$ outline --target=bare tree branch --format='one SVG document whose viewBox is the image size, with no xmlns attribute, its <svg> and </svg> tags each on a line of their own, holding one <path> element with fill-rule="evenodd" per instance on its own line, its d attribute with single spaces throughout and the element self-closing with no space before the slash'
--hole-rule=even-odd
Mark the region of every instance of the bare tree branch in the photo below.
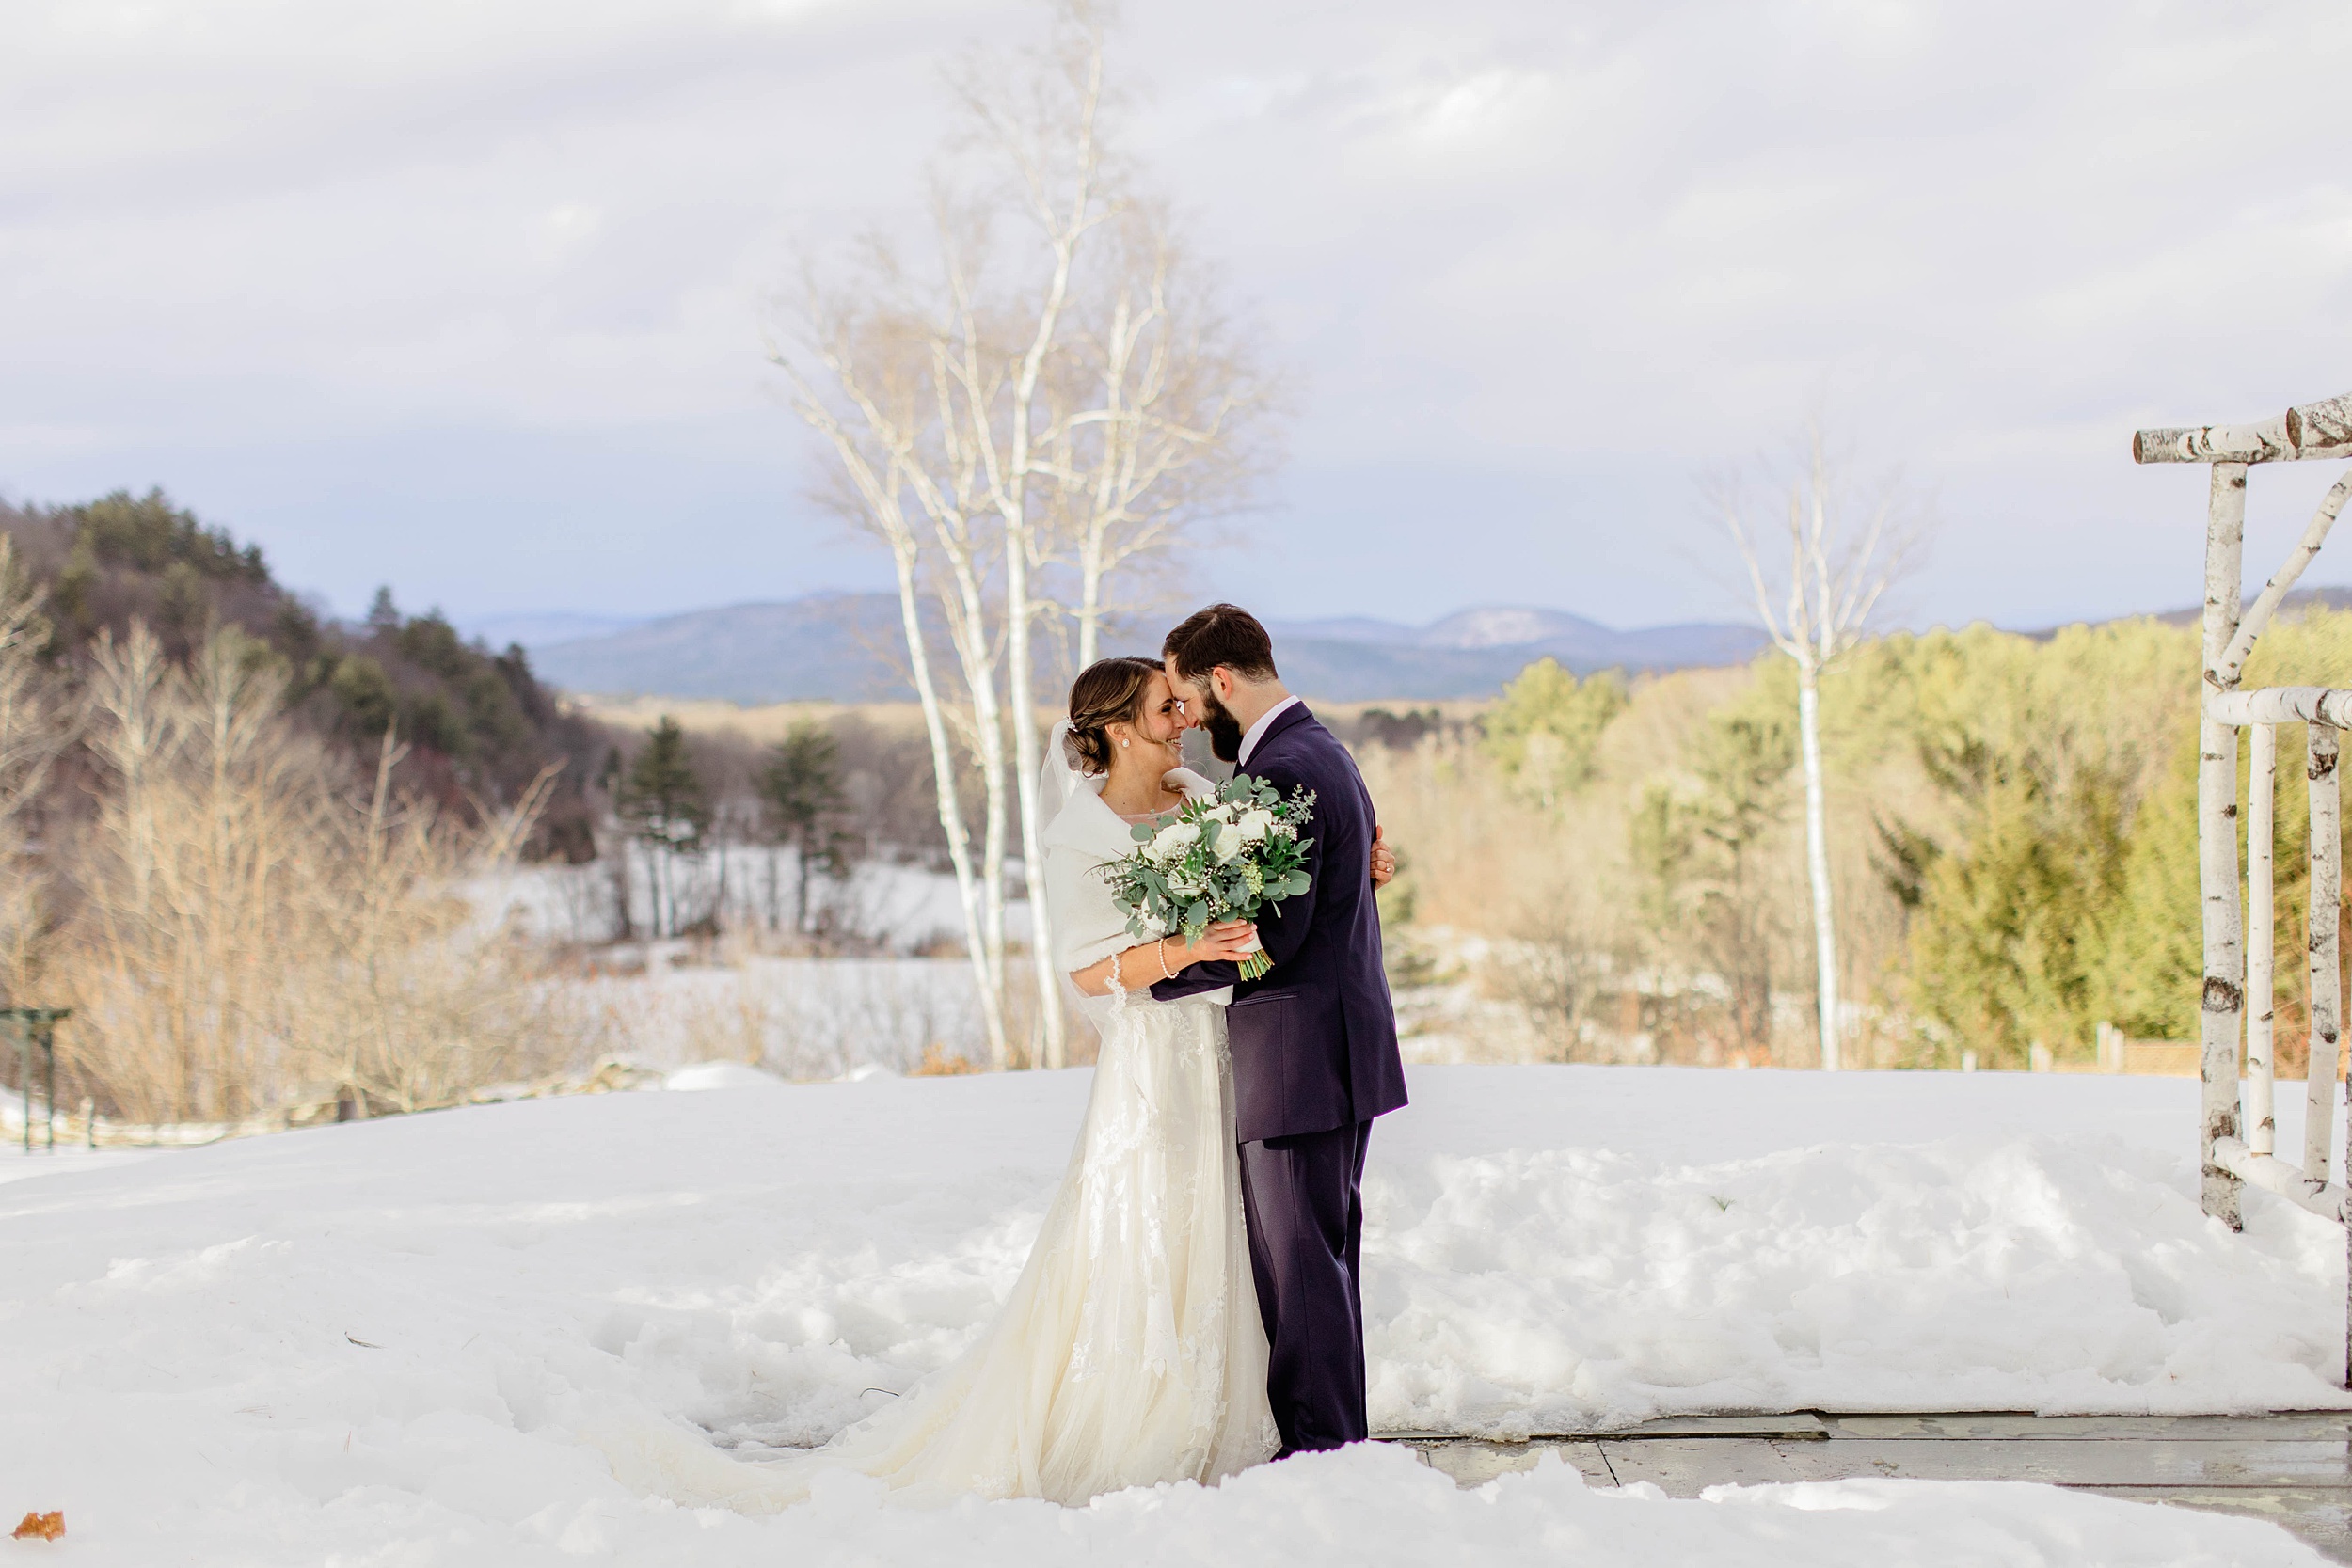
<svg viewBox="0 0 2352 1568">
<path fill-rule="evenodd" d="M 1819 682 L 1867 636 L 1889 589 L 1915 566 L 1926 541 L 1925 515 L 1908 510 L 1892 477 L 1868 502 L 1854 503 L 1832 457 L 1818 420 L 1808 429 L 1794 473 L 1784 479 L 1788 524 L 1785 557 L 1767 553 L 1747 516 L 1756 504 L 1753 487 L 1735 473 L 1716 483 L 1715 501 L 1724 528 L 1741 559 L 1757 614 L 1775 647 L 1796 664 L 1799 680 L 1801 744 L 1806 788 L 1807 856 L 1815 925 L 1821 1064 L 1827 1071 L 1841 1067 L 1836 931 L 1827 851 L 1826 805 L 1819 731 Z"/>
</svg>

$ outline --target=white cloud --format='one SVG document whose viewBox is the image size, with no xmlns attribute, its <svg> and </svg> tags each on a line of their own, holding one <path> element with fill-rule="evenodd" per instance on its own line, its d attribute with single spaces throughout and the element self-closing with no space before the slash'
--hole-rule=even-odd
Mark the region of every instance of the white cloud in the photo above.
<svg viewBox="0 0 2352 1568">
<path fill-rule="evenodd" d="M 1822 394 L 1875 453 L 1939 484 L 1949 526 L 1922 610 L 2021 620 L 2186 600 L 2196 573 L 2195 500 L 2121 458 L 2137 421 L 2248 417 L 2352 387 L 2340 322 L 2352 286 L 2352 187 L 2335 169 L 2335 96 L 2352 57 L 2352 15 L 2284 3 L 1926 6 L 1874 0 L 1577 5 L 1364 0 L 1343 8 L 1201 0 L 1132 9 L 1124 60 L 1152 81 L 1132 135 L 1308 378 L 1287 516 L 1258 525 L 1268 546 L 1216 569 L 1279 574 L 1281 609 L 1430 615 L 1477 598 L 1540 598 L 1623 622 L 1721 610 L 1677 553 L 1696 532 L 1692 470 L 1772 444 Z M 0 369 L 0 488 L 50 497 L 159 482 L 264 541 L 291 571 L 351 606 L 379 578 L 455 607 L 678 605 L 881 576 L 806 514 L 757 351 L 757 307 L 799 236 L 824 237 L 912 205 L 939 122 L 934 67 L 969 38 L 1030 32 L 1039 11 L 998 0 L 752 5 L 715 0 L 20 2 L 1 12 L 0 297 L 15 302 Z M 2305 483 L 2264 476 L 2265 511 Z"/>
</svg>

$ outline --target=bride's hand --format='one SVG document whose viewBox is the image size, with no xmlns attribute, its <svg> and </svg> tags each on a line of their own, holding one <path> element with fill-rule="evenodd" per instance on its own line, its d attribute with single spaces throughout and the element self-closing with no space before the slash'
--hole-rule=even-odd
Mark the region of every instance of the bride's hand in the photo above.
<svg viewBox="0 0 2352 1568">
<path fill-rule="evenodd" d="M 1187 945 L 1184 962 L 1237 961 L 1249 953 L 1255 933 L 1254 925 L 1244 920 L 1209 925 L 1200 940 Z"/>
</svg>

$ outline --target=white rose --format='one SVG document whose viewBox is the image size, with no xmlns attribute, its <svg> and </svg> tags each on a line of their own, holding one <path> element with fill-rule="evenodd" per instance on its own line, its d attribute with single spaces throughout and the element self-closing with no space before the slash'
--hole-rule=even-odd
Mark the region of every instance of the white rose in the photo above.
<svg viewBox="0 0 2352 1568">
<path fill-rule="evenodd" d="M 1216 858 L 1220 863 L 1229 863 L 1243 851 L 1247 841 L 1238 830 L 1229 827 L 1219 834 L 1215 851 Z"/>
<path fill-rule="evenodd" d="M 1151 853 L 1155 859 L 1169 860 L 1180 858 L 1187 847 L 1200 837 L 1200 829 L 1190 822 L 1179 821 L 1161 829 L 1151 843 Z"/>
<path fill-rule="evenodd" d="M 1274 822 L 1272 813 L 1260 807 L 1241 816 L 1236 834 L 1241 842 L 1252 844 L 1262 842 L 1268 836 Z"/>
</svg>

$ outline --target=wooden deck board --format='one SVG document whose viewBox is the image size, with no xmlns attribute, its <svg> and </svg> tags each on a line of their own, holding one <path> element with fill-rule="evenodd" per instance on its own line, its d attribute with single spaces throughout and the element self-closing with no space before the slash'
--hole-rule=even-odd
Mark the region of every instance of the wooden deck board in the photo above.
<svg viewBox="0 0 2352 1568">
<path fill-rule="evenodd" d="M 1530 1468 L 1554 1453 L 1596 1487 L 1650 1482 L 1675 1497 L 1692 1497 L 1716 1485 L 1818 1481 L 1871 1477 L 1930 1481 L 1993 1481 L 2052 1484 L 2153 1505 L 2176 1506 L 2270 1519 L 2336 1561 L 2352 1563 L 2352 1411 L 2243 1417 L 2042 1417 L 2011 1413 L 1851 1415 L 1800 1412 L 1780 1416 L 1675 1418 L 1622 1432 L 1506 1443 L 1425 1433 L 1391 1435 L 1466 1488 Z"/>
</svg>

